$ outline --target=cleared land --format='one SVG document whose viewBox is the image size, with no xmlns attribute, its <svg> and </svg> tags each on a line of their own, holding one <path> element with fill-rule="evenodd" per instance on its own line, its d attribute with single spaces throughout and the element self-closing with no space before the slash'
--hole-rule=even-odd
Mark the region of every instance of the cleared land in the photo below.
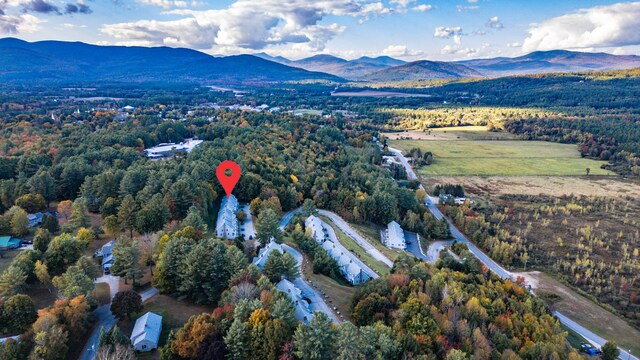
<svg viewBox="0 0 640 360">
<path fill-rule="evenodd" d="M 548 275 L 540 272 L 530 272 L 525 274 L 517 274 L 523 275 L 526 279 L 535 289 L 536 294 L 547 300 L 547 301 L 552 308 L 559 311 L 573 320 L 597 334 L 606 339 L 615 339 L 618 345 L 626 349 L 631 349 L 633 354 L 640 354 L 640 332 L 615 315 L 599 306 Z"/>
<path fill-rule="evenodd" d="M 627 196 L 640 198 L 640 181 L 633 179 L 625 179 L 621 177 L 602 176 L 494 176 L 431 176 L 423 178 L 423 182 L 428 189 L 432 189 L 437 184 L 462 184 L 470 194 L 494 198 L 506 194 L 515 194 L 534 195 L 545 194 L 553 196 L 560 196 L 572 194 L 590 196 L 622 197 Z"/>
<path fill-rule="evenodd" d="M 611 172 L 600 168 L 605 162 L 581 158 L 576 146 L 571 144 L 563 144 L 539 141 L 521 141 L 515 140 L 507 141 L 483 140 L 436 141 L 414 140 L 391 140 L 390 145 L 407 151 L 413 148 L 420 148 L 424 151 L 431 151 L 434 155 L 432 164 L 418 168 L 418 174 L 429 176 L 434 175 L 507 175 L 512 176 L 541 175 L 585 175 L 587 167 L 592 175 L 607 175 Z"/>
<path fill-rule="evenodd" d="M 297 110 L 293 110 L 293 114 L 298 116 L 307 115 L 313 115 L 318 116 L 322 115 L 322 111 L 318 110 L 306 109 L 295 109 Z"/>
<path fill-rule="evenodd" d="M 415 130 L 400 132 L 383 133 L 390 139 L 395 140 L 405 139 L 410 140 L 498 140 L 517 139 L 516 135 L 506 132 L 496 132 L 488 131 L 486 126 L 463 126 L 459 127 L 436 128 L 423 131 Z"/>
</svg>

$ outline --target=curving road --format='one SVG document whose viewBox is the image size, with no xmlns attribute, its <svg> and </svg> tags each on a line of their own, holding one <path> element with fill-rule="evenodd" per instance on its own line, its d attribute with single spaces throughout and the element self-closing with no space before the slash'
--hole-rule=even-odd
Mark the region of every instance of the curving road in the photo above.
<svg viewBox="0 0 640 360">
<path fill-rule="evenodd" d="M 337 316 L 333 313 L 320 294 L 318 294 L 304 278 L 302 267 L 304 260 L 303 256 L 297 249 L 285 244 L 281 244 L 285 251 L 290 253 L 296 260 L 300 272 L 300 276 L 293 281 L 292 281 L 307 297 L 311 301 L 310 308 L 313 312 L 320 311 L 328 315 L 332 319 L 335 324 L 339 323 Z"/>
<path fill-rule="evenodd" d="M 463 234 L 455 227 L 449 219 L 446 219 L 449 225 L 453 237 L 459 242 L 465 243 L 471 252 L 484 264 L 492 271 L 503 279 L 514 279 L 513 275 L 493 260 L 478 248 Z M 605 339 L 597 335 L 559 312 L 554 311 L 553 315 L 557 317 L 561 323 L 582 336 L 595 346 L 601 347 L 606 343 Z M 400 160 L 405 167 L 410 180 L 417 179 L 415 173 L 401 151 L 393 148 L 389 148 Z M 442 219 L 444 216 L 440 210 L 436 205 L 437 198 L 427 196 L 425 199 L 425 204 L 433 215 L 438 219 Z M 626 360 L 640 360 L 623 349 L 619 347 L 620 353 L 619 359 Z M 428 253 L 430 253 L 435 244 L 429 247 Z M 420 188 L 425 189 L 421 184 Z"/>
<path fill-rule="evenodd" d="M 354 229 L 345 221 L 341 217 L 334 213 L 326 210 L 318 210 L 319 214 L 327 217 L 343 232 L 353 240 L 360 246 L 368 253 L 377 260 L 385 264 L 390 267 L 393 267 L 393 261 L 387 257 L 370 243 Z"/>
</svg>

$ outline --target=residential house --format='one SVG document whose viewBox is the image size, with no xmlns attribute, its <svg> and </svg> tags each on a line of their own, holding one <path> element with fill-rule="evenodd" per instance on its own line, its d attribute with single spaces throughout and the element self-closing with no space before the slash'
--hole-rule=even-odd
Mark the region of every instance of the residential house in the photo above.
<svg viewBox="0 0 640 360">
<path fill-rule="evenodd" d="M 142 352 L 147 352 L 158 348 L 159 337 L 162 330 L 162 316 L 159 315 L 152 312 L 148 312 L 136 320 L 130 339 L 135 350 Z"/>
<path fill-rule="evenodd" d="M 305 323 L 309 323 L 314 316 L 310 308 L 309 303 L 304 293 L 290 281 L 286 279 L 282 279 L 276 286 L 277 289 L 287 294 L 293 303 L 295 308 L 295 315 L 297 319 Z"/>
<path fill-rule="evenodd" d="M 16 249 L 20 247 L 22 243 L 22 240 L 18 238 L 15 238 L 11 236 L 0 236 L 0 249 Z"/>
<path fill-rule="evenodd" d="M 228 196 L 230 197 L 224 197 L 222 201 L 220 211 L 219 210 L 216 226 L 217 238 L 236 239 L 239 235 L 239 231 L 238 220 L 236 214 L 238 210 L 239 206 L 237 198 L 233 195 Z"/>
<path fill-rule="evenodd" d="M 252 263 L 258 267 L 258 268 L 263 269 L 266 263 L 268 258 L 273 251 L 277 251 L 283 254 L 284 250 L 281 244 L 279 244 L 272 240 L 267 244 L 264 248 L 260 249 L 258 256 L 253 259 Z"/>
<path fill-rule="evenodd" d="M 392 222 L 388 224 L 387 229 L 385 233 L 382 238 L 383 244 L 389 248 L 402 250 L 406 249 L 406 243 L 404 235 L 404 232 L 400 226 L 396 221 L 392 221 Z"/>
<path fill-rule="evenodd" d="M 115 245 L 115 241 L 112 240 L 102 246 L 100 249 L 96 250 L 95 255 L 97 257 L 102 257 L 101 265 L 105 274 L 107 275 L 110 274 L 110 268 L 113 264 L 114 260 L 114 257 L 112 253 L 113 246 Z"/>
<path fill-rule="evenodd" d="M 325 228 L 324 228 L 322 220 L 315 216 L 311 214 L 305 221 L 305 227 L 307 234 L 314 238 L 319 244 L 327 238 L 327 233 Z"/>
</svg>

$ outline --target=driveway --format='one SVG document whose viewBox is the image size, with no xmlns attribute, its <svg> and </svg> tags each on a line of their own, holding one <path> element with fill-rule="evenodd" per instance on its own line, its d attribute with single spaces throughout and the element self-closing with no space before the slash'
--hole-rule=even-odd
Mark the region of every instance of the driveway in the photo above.
<svg viewBox="0 0 640 360">
<path fill-rule="evenodd" d="M 418 234 L 408 231 L 404 231 L 405 238 L 407 243 L 406 247 L 406 251 L 410 252 L 412 254 L 419 259 L 429 262 L 429 258 L 425 255 L 421 247 L 419 239 Z"/>
<path fill-rule="evenodd" d="M 372 256 L 377 260 L 385 264 L 390 267 L 393 267 L 393 262 L 381 252 L 377 249 L 363 237 L 345 221 L 341 217 L 334 213 L 326 210 L 318 210 L 318 213 L 331 219 L 336 226 Z"/>
<path fill-rule="evenodd" d="M 251 239 L 255 239 L 256 235 L 254 224 L 249 204 L 246 204 L 240 209 L 244 211 L 247 216 L 244 222 L 243 223 L 243 228 L 244 238 L 247 240 Z"/>
</svg>

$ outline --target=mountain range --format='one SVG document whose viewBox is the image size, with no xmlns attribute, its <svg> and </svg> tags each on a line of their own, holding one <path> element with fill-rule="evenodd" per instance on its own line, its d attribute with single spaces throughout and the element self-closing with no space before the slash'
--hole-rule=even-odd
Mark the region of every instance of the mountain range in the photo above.
<svg viewBox="0 0 640 360">
<path fill-rule="evenodd" d="M 350 60 L 324 54 L 298 60 L 292 60 L 263 53 L 252 55 L 241 55 L 216 57 L 190 49 L 162 47 L 97 46 L 78 42 L 45 41 L 29 42 L 13 38 L 0 39 L 0 81 L 17 84 L 51 83 L 62 84 L 84 84 L 94 82 L 146 82 L 169 83 L 185 82 L 207 84 L 250 83 L 263 83 L 289 81 L 320 80 L 343 82 L 348 80 L 381 82 L 454 78 L 492 77 L 553 72 L 571 72 L 622 69 L 640 67 L 640 56 L 630 55 L 622 56 L 603 53 L 588 53 L 559 50 L 534 52 L 523 56 L 511 58 L 504 57 L 448 62 L 423 60 L 407 62 L 387 56 L 373 57 L 362 57 Z"/>
<path fill-rule="evenodd" d="M 560 50 L 534 52 L 523 56 L 511 58 L 505 57 L 448 62 L 421 60 L 408 63 L 391 57 L 363 58 L 348 60 L 329 55 L 318 55 L 303 59 L 293 61 L 282 57 L 272 57 L 263 53 L 257 55 L 269 60 L 312 71 L 326 72 L 349 80 L 386 81 L 413 80 L 447 78 L 484 77 L 493 77 L 554 72 L 574 72 L 623 69 L 628 69 L 640 66 L 640 56 L 630 55 L 615 55 L 604 53 L 591 53 Z"/>
<path fill-rule="evenodd" d="M 151 82 L 170 83 L 183 82 L 206 83 L 269 82 L 307 80 L 314 79 L 318 80 L 345 81 L 331 74 L 310 71 L 281 64 L 250 55 L 215 57 L 191 49 L 161 47 L 149 48 L 145 47 L 99 46 L 77 42 L 43 41 L 32 43 L 12 38 L 0 39 L 0 81 L 20 84 L 45 83 L 76 84 L 100 81 L 117 82 Z"/>
</svg>

